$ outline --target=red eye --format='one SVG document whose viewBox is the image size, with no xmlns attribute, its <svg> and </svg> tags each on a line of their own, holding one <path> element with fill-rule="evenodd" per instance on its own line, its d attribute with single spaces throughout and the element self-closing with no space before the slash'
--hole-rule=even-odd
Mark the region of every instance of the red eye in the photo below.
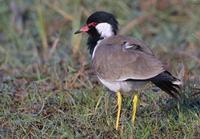
<svg viewBox="0 0 200 139">
<path fill-rule="evenodd" d="M 92 22 L 88 24 L 88 27 L 94 27 L 98 24 L 96 22 Z"/>
</svg>

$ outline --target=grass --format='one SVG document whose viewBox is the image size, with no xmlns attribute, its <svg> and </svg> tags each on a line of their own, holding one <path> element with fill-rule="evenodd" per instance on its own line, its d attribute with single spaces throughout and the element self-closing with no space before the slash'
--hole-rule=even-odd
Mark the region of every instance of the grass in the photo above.
<svg viewBox="0 0 200 139">
<path fill-rule="evenodd" d="M 200 52 L 199 45 L 200 41 L 199 18 L 200 10 L 198 1 L 183 1 L 179 0 L 166 2 L 162 0 L 156 3 L 152 0 L 148 2 L 127 0 L 121 1 L 111 1 L 101 0 L 96 2 L 89 0 L 84 1 L 78 0 L 71 1 L 67 0 L 51 1 L 45 0 L 41 1 L 37 0 L 8 0 L 6 1 L 0 0 L 0 138 L 113 138 L 139 138 L 143 139 L 150 138 L 200 138 L 200 98 L 199 93 L 200 75 Z M 185 83 L 181 91 L 182 95 L 181 101 L 177 102 L 162 92 L 154 92 L 151 88 L 146 90 L 142 95 L 135 126 L 131 125 L 131 96 L 124 96 L 121 119 L 121 127 L 119 131 L 115 131 L 116 105 L 116 96 L 110 93 L 98 83 L 92 72 L 90 65 L 90 58 L 85 44 L 86 40 L 86 35 L 80 36 L 74 36 L 73 32 L 83 25 L 88 15 L 97 10 L 104 10 L 109 11 L 117 15 L 121 29 L 120 33 L 145 40 L 161 60 L 167 63 L 167 67 L 176 75 L 183 79 Z"/>
</svg>

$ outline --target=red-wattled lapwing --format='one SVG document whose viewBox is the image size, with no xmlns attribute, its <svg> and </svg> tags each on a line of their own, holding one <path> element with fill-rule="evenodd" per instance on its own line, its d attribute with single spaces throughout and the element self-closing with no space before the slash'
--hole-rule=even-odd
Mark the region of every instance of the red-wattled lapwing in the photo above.
<svg viewBox="0 0 200 139">
<path fill-rule="evenodd" d="M 107 87 L 108 89 L 117 93 L 117 100 L 118 108 L 116 124 L 116 129 L 118 129 L 121 109 L 121 105 L 122 101 L 121 92 L 126 92 L 130 93 L 138 90 L 142 87 L 149 82 L 151 82 L 164 91 L 170 95 L 175 98 L 179 98 L 179 90 L 181 83 L 181 81 L 170 74 L 164 67 L 160 60 L 157 59 L 149 48 L 145 44 L 144 42 L 125 36 L 117 35 L 118 27 L 118 23 L 113 15 L 109 13 L 102 11 L 97 11 L 88 17 L 87 22 L 81 29 L 75 32 L 75 34 L 83 32 L 87 32 L 89 36 L 87 44 L 91 55 L 92 55 L 92 65 L 97 76 L 101 83 Z M 137 92 L 133 98 L 133 110 L 132 121 L 134 125 L 135 118 L 138 99 Z"/>
</svg>

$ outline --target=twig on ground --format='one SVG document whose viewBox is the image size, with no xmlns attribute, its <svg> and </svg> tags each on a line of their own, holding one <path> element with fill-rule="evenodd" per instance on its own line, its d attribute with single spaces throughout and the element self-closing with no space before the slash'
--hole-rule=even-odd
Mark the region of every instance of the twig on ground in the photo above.
<svg viewBox="0 0 200 139">
<path fill-rule="evenodd" d="M 52 47 L 49 51 L 48 59 L 50 59 L 55 51 L 57 47 L 59 41 L 59 37 L 58 39 L 57 37 L 53 43 Z"/>
<path fill-rule="evenodd" d="M 183 51 L 177 51 L 179 52 L 175 52 L 175 54 L 180 55 L 191 58 L 192 59 L 196 62 L 197 62 L 197 63 L 200 67 L 200 58 L 199 58 L 196 56 Z"/>
</svg>

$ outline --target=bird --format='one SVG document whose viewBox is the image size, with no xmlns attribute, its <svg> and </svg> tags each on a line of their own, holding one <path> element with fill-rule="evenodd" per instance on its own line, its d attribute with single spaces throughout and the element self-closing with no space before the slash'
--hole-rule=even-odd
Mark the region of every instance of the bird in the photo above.
<svg viewBox="0 0 200 139">
<path fill-rule="evenodd" d="M 149 83 L 153 84 L 168 94 L 172 97 L 176 99 L 180 99 L 180 88 L 182 81 L 174 76 L 168 71 L 160 60 L 156 57 L 151 49 L 141 40 L 126 36 L 120 35 L 118 33 L 118 22 L 113 14 L 105 11 L 96 11 L 90 15 L 87 19 L 86 24 L 79 29 L 74 34 L 84 33 L 84 32 L 88 34 L 88 38 L 87 43 L 89 51 L 92 61 L 92 67 L 97 77 L 102 84 L 112 92 L 116 92 L 117 100 L 117 104 L 118 108 L 115 127 L 117 131 L 119 129 L 120 119 L 122 100 L 122 93 L 134 94 L 133 101 L 132 99 L 133 105 L 132 120 L 133 126 L 135 122 L 138 100 L 139 90 Z"/>
</svg>

